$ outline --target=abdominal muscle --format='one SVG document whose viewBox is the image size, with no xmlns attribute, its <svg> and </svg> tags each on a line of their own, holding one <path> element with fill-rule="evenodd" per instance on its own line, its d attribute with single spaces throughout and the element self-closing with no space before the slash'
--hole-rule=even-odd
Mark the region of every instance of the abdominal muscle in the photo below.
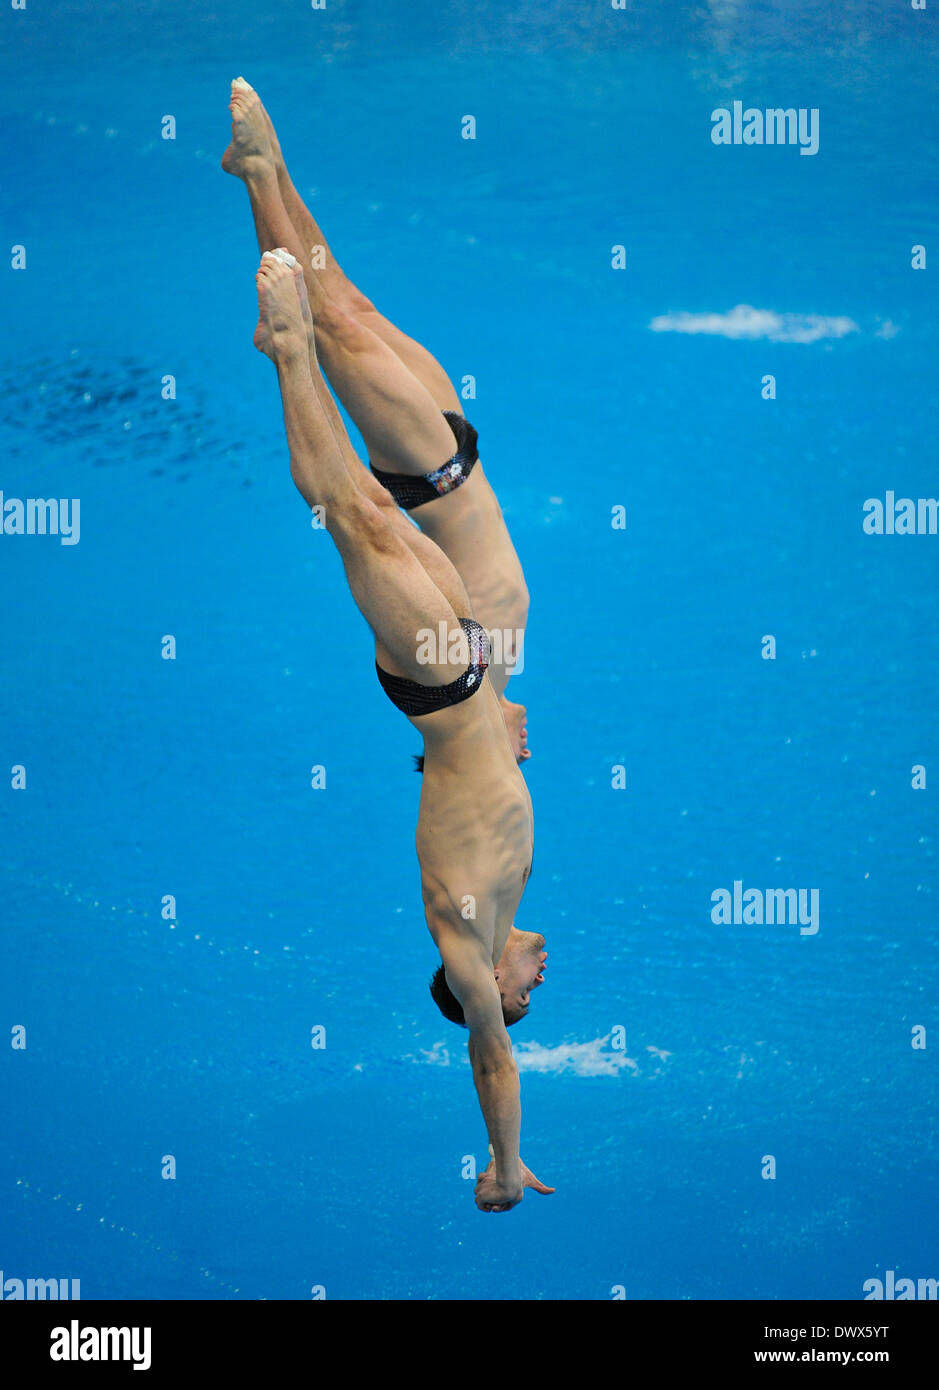
<svg viewBox="0 0 939 1390">
<path fill-rule="evenodd" d="M 533 824 L 530 796 L 511 750 L 497 699 L 487 679 L 476 694 L 458 705 L 412 721 L 425 737 L 424 770 L 416 843 L 430 930 L 446 923 L 464 930 L 492 932 L 493 963 L 500 957 L 532 862 Z"/>
</svg>

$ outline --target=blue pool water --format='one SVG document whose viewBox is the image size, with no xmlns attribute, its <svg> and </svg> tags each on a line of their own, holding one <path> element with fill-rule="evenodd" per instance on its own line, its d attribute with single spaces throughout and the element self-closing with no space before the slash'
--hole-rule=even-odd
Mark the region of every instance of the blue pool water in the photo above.
<svg viewBox="0 0 939 1390">
<path fill-rule="evenodd" d="M 1 1052 L 0 1265 L 7 1277 L 79 1277 L 83 1298 L 355 1298 L 609 1299 L 854 1298 L 883 1271 L 937 1278 L 936 1075 L 936 537 L 865 535 L 866 498 L 935 496 L 936 271 L 910 268 L 914 244 L 936 255 L 936 13 L 892 4 L 519 4 L 347 3 L 199 6 L 66 1 L 3 14 L 4 247 L 26 246 L 26 270 L 3 270 L 1 487 L 6 497 L 80 497 L 81 541 L 3 535 L 0 1035 L 25 1025 L 28 1046 Z M 425 986 L 438 960 L 422 920 L 414 848 L 416 736 L 376 686 L 368 641 L 325 533 L 314 533 L 290 483 L 273 372 L 253 349 L 255 244 L 244 191 L 217 169 L 228 136 L 227 83 L 242 71 L 267 100 L 297 182 L 350 276 L 457 377 L 477 377 L 472 417 L 533 594 L 525 667 L 515 694 L 529 709 L 538 866 L 517 920 L 546 934 L 551 972 L 528 1021 L 512 1031 L 523 1088 L 523 1157 L 557 1191 L 495 1221 L 476 1211 L 463 1159 L 487 1148 L 461 1034 L 434 1011 Z M 819 109 L 820 149 L 714 146 L 710 113 L 734 102 Z M 820 928 L 712 923 L 711 894 L 736 882 L 819 889 Z M 326 765 L 327 790 L 309 789 L 313 764 Z M 177 660 L 160 659 L 163 634 L 176 636 Z"/>
</svg>

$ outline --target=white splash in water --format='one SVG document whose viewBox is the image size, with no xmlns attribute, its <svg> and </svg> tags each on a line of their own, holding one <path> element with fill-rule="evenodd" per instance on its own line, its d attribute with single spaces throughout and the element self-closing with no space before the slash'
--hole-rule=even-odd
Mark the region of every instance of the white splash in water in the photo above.
<svg viewBox="0 0 939 1390">
<path fill-rule="evenodd" d="M 619 1075 L 623 1070 L 638 1071 L 638 1063 L 624 1052 L 606 1049 L 611 1038 L 607 1036 L 586 1042 L 561 1044 L 551 1048 L 534 1042 L 518 1044 L 515 1050 L 519 1072 L 568 1073 L 586 1077 Z"/>
<path fill-rule="evenodd" d="M 680 312 L 657 316 L 649 323 L 653 332 L 673 332 L 724 336 L 731 339 L 766 339 L 779 342 L 809 343 L 828 338 L 840 339 L 851 333 L 859 332 L 859 326 L 850 318 L 843 316 L 806 315 L 760 310 L 748 305 L 739 305 L 727 313 L 700 313 Z"/>
<path fill-rule="evenodd" d="M 580 1043 L 565 1043 L 554 1046 L 547 1046 L 534 1042 L 520 1042 L 515 1045 L 514 1053 L 518 1071 L 548 1074 L 568 1074 L 585 1077 L 616 1076 L 627 1070 L 636 1076 L 640 1074 L 639 1062 L 622 1051 L 610 1049 L 611 1033 L 603 1037 Z M 419 1055 L 405 1054 L 403 1061 L 426 1065 L 449 1066 L 453 1064 L 449 1050 L 443 1042 L 436 1042 L 431 1049 L 421 1049 Z M 647 1045 L 646 1050 L 659 1062 L 666 1062 L 672 1052 Z M 646 1076 L 662 1075 L 660 1066 L 651 1072 L 646 1068 Z M 467 1058 L 461 1054 L 457 1060 L 457 1064 L 469 1065 Z"/>
</svg>

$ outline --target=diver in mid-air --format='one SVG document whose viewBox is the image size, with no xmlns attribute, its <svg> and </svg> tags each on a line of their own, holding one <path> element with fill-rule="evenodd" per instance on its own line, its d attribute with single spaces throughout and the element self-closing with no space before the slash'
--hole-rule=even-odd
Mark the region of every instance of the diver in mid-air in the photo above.
<svg viewBox="0 0 939 1390">
<path fill-rule="evenodd" d="M 533 843 L 532 803 L 518 764 L 527 757 L 524 708 L 504 700 L 504 688 L 522 647 L 491 653 L 490 631 L 523 633 L 528 599 L 519 562 L 476 452 L 476 433 L 459 412 L 456 394 L 436 360 L 382 317 L 344 277 L 287 176 L 271 124 L 256 92 L 241 78 L 232 83 L 233 137 L 221 165 L 247 184 L 262 258 L 256 277 L 260 315 L 253 342 L 277 367 L 293 481 L 309 506 L 322 508 L 325 525 L 342 558 L 350 590 L 374 637 L 378 681 L 425 740 L 417 844 L 426 921 L 443 961 L 432 982 L 433 997 L 447 1018 L 467 1027 L 474 1082 L 489 1133 L 491 1162 L 476 1183 L 476 1204 L 484 1211 L 504 1212 L 522 1200 L 525 1188 L 551 1193 L 520 1160 L 520 1087 L 507 1028 L 527 1014 L 532 993 L 544 982 L 544 937 L 515 929 L 514 917 L 531 871 Z M 319 363 L 366 442 L 372 471 L 366 469 L 353 448 Z M 324 269 L 314 269 L 310 246 L 325 253 Z M 428 649 L 427 632 L 441 639 Z"/>
</svg>

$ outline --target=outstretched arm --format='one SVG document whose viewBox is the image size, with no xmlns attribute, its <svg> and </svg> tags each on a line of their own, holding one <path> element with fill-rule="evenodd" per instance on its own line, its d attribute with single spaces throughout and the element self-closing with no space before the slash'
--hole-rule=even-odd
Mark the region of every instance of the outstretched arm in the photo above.
<svg viewBox="0 0 939 1390">
<path fill-rule="evenodd" d="M 522 1200 L 526 1186 L 543 1193 L 554 1192 L 532 1175 L 520 1159 L 520 1079 L 503 1017 L 500 993 L 482 943 L 477 938 L 455 935 L 439 942 L 449 988 L 460 1002 L 470 1031 L 469 1054 L 479 1102 L 487 1126 L 492 1161 L 476 1185 L 476 1204 L 484 1211 L 505 1212 Z"/>
<path fill-rule="evenodd" d="M 521 1201 L 522 1193 L 519 1150 L 521 1117 L 519 1076 L 502 1014 L 501 1001 L 495 979 L 490 971 L 488 977 L 483 976 L 462 1001 L 470 1034 L 468 1048 L 477 1093 L 486 1123 L 498 1181 L 508 1200 Z"/>
</svg>

